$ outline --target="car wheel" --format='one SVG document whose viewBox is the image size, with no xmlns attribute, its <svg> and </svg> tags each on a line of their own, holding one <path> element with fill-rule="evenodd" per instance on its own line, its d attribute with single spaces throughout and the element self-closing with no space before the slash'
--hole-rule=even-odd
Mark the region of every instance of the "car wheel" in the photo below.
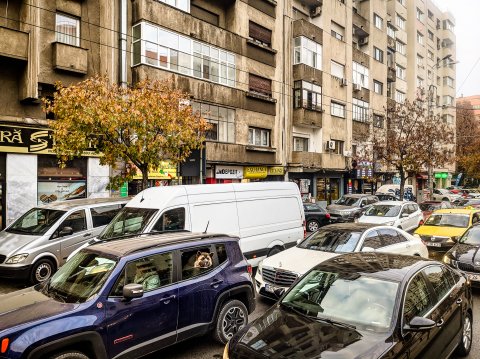
<svg viewBox="0 0 480 359">
<path fill-rule="evenodd" d="M 462 333 L 461 340 L 456 350 L 456 353 L 460 356 L 467 356 L 469 353 L 471 348 L 472 340 L 472 318 L 471 314 L 467 312 L 465 317 L 463 321 Z"/>
<path fill-rule="evenodd" d="M 441 201 L 448 201 L 449 203 L 449 199 L 445 197 L 441 199 L 443 200 Z"/>
<path fill-rule="evenodd" d="M 272 248 L 268 251 L 267 257 L 269 257 L 281 252 L 283 249 L 280 247 L 276 246 Z"/>
<path fill-rule="evenodd" d="M 49 358 L 51 359 L 89 359 L 89 357 L 80 352 L 76 351 L 68 351 L 70 352 L 66 352 L 55 355 L 51 357 Z"/>
<path fill-rule="evenodd" d="M 232 300 L 225 303 L 219 313 L 217 320 L 216 326 L 213 333 L 213 336 L 215 340 L 223 344 L 225 344 L 240 330 L 247 325 L 248 321 L 248 312 L 246 307 L 241 301 L 237 300 Z"/>
<path fill-rule="evenodd" d="M 317 231 L 320 227 L 320 225 L 318 221 L 316 220 L 311 220 L 307 222 L 307 229 L 309 232 L 313 232 Z"/>
<path fill-rule="evenodd" d="M 44 281 L 50 278 L 55 271 L 55 264 L 50 259 L 41 259 L 34 263 L 31 270 L 30 281 L 33 285 Z"/>
</svg>

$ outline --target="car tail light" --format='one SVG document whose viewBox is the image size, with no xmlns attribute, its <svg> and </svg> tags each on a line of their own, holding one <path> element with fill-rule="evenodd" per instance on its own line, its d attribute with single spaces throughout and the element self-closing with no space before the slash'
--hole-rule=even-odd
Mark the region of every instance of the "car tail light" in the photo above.
<svg viewBox="0 0 480 359">
<path fill-rule="evenodd" d="M 5 339 L 2 339 L 0 347 L 0 353 L 4 354 L 5 353 L 7 352 L 9 344 L 9 339 L 7 338 L 3 338 Z"/>
<path fill-rule="evenodd" d="M 305 238 L 307 233 L 306 228 L 306 222 L 304 219 L 303 224 L 304 234 L 304 238 Z"/>
<path fill-rule="evenodd" d="M 326 219 L 330 219 L 331 217 L 329 213 L 326 213 L 325 216 Z"/>
<path fill-rule="evenodd" d="M 247 270 L 250 276 L 253 277 L 253 272 L 252 267 L 249 263 L 249 265 L 247 265 Z"/>
</svg>

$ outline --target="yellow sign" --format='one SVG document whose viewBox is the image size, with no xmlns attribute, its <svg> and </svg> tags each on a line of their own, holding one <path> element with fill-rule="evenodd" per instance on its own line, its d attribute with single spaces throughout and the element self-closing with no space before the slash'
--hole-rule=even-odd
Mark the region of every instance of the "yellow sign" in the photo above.
<svg viewBox="0 0 480 359">
<path fill-rule="evenodd" d="M 284 175 L 284 167 L 278 166 L 276 167 L 268 167 L 268 175 Z"/>
<path fill-rule="evenodd" d="M 247 166 L 249 167 L 244 167 L 243 176 L 244 179 L 263 179 L 267 177 L 268 173 L 267 167 L 261 166 Z"/>
<path fill-rule="evenodd" d="M 148 179 L 155 179 L 164 180 L 177 179 L 177 171 L 173 164 L 168 161 L 162 161 L 159 168 L 156 170 L 149 171 L 148 175 Z M 137 167 L 136 175 L 132 178 L 137 179 L 142 179 L 142 175 L 140 170 Z"/>
</svg>

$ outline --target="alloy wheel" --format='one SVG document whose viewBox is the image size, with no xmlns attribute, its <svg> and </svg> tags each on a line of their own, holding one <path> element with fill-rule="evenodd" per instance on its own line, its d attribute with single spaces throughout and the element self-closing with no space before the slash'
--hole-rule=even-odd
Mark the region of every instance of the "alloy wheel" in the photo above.
<svg viewBox="0 0 480 359">
<path fill-rule="evenodd" d="M 222 329 L 223 333 L 226 338 L 230 339 L 241 329 L 245 326 L 246 322 L 245 316 L 241 308 L 237 307 L 231 307 L 225 315 L 223 321 L 222 325 Z"/>
<path fill-rule="evenodd" d="M 466 315 L 464 319 L 463 332 L 462 342 L 465 349 L 469 350 L 471 344 L 472 336 L 472 329 L 471 320 L 469 315 Z"/>
</svg>

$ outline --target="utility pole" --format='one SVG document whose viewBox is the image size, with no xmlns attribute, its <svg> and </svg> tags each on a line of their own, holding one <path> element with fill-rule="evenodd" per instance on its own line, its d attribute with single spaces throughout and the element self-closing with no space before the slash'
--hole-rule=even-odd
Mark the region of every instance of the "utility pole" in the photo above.
<svg viewBox="0 0 480 359">
<path fill-rule="evenodd" d="M 428 175 L 429 200 L 433 199 L 433 176 L 432 159 L 432 155 L 434 142 L 433 141 L 430 143 L 429 150 Z M 429 84 L 428 95 L 428 116 L 432 118 L 433 116 L 433 103 L 437 89 L 436 85 L 431 84 L 430 86 Z"/>
</svg>

